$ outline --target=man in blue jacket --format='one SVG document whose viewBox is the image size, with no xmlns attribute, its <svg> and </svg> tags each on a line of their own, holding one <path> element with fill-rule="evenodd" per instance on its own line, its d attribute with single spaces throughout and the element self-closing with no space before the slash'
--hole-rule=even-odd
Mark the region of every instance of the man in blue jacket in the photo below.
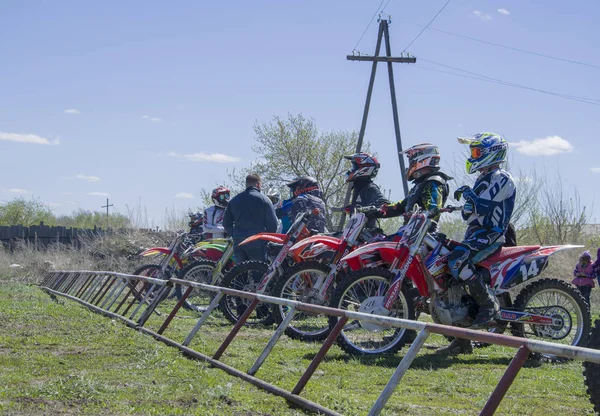
<svg viewBox="0 0 600 416">
<path fill-rule="evenodd" d="M 278 224 L 273 205 L 267 197 L 261 193 L 261 180 L 259 176 L 255 174 L 249 174 L 246 178 L 246 190 L 232 198 L 226 209 L 223 221 L 223 225 L 227 233 L 233 237 L 234 243 L 234 256 L 237 263 L 249 260 L 265 261 L 265 242 L 261 241 L 257 241 L 247 244 L 239 245 L 244 239 L 261 232 L 276 232 Z"/>
</svg>

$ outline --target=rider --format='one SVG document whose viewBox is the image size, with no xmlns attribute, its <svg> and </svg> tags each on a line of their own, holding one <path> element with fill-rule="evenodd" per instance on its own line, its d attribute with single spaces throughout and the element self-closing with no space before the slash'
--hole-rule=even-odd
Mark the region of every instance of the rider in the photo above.
<svg viewBox="0 0 600 416">
<path fill-rule="evenodd" d="M 279 218 L 284 218 L 286 215 L 292 223 L 300 213 L 310 212 L 315 209 L 319 209 L 319 214 L 310 219 L 307 226 L 310 231 L 321 233 L 326 232 L 325 205 L 322 199 L 322 193 L 317 182 L 314 178 L 307 176 L 301 176 L 286 184 L 289 187 L 291 195 L 291 201 L 279 208 L 276 212 Z"/>
<path fill-rule="evenodd" d="M 400 153 L 407 155 L 409 165 L 406 172 L 407 180 L 413 182 L 413 186 L 406 197 L 401 201 L 390 205 L 384 206 L 385 217 L 394 217 L 399 216 L 412 209 L 415 204 L 426 210 L 443 207 L 449 194 L 449 187 L 447 182 L 453 178 L 440 171 L 440 158 L 438 146 L 428 143 L 422 143 L 413 146 Z"/>
<path fill-rule="evenodd" d="M 459 201 L 462 195 L 465 201 L 462 211 L 463 219 L 468 222 L 464 240 L 453 249 L 448 256 L 448 266 L 453 277 L 464 284 L 467 292 L 479 306 L 479 311 L 472 324 L 472 328 L 482 327 L 498 316 L 499 306 L 475 265 L 499 250 L 505 242 L 505 236 L 514 207 L 516 188 L 511 175 L 500 167 L 506 160 L 508 145 L 504 138 L 496 134 L 485 132 L 469 138 L 458 138 L 459 143 L 470 145 L 470 155 L 466 163 L 467 174 L 480 173 L 472 188 L 464 185 L 455 191 L 454 198 Z M 439 352 L 458 353 L 472 353 L 472 348 L 470 340 L 456 338 L 449 346 L 440 349 Z"/>
<path fill-rule="evenodd" d="M 204 232 L 212 234 L 212 238 L 222 238 L 227 235 L 223 226 L 223 220 L 226 209 L 230 199 L 230 190 L 224 186 L 220 186 L 211 192 L 211 198 L 214 204 L 206 209 L 204 212 Z"/>
<path fill-rule="evenodd" d="M 386 204 L 389 204 L 389 200 L 384 196 L 379 187 L 373 181 L 378 172 L 380 165 L 376 157 L 368 153 L 360 152 L 352 155 L 344 156 L 344 158 L 351 161 L 352 165 L 350 169 L 345 173 L 345 181 L 348 183 L 352 182 L 352 197 L 350 207 L 354 208 L 359 206 L 364 207 L 373 206 L 379 208 Z M 376 218 L 370 218 L 366 224 L 366 228 L 371 230 L 377 228 Z"/>
<path fill-rule="evenodd" d="M 280 192 L 277 189 L 273 188 L 269 188 L 269 189 L 266 195 L 272 203 L 275 210 L 276 210 L 282 207 L 283 201 L 282 201 Z M 281 233 L 283 227 L 282 220 L 278 218 L 278 222 L 277 233 Z"/>
</svg>

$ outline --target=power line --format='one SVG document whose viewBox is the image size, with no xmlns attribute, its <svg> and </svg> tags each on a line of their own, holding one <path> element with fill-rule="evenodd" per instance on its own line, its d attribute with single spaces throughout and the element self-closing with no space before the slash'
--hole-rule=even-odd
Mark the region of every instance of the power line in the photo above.
<svg viewBox="0 0 600 416">
<path fill-rule="evenodd" d="M 530 90 L 543 93 L 583 102 L 591 103 L 596 105 L 600 105 L 600 100 L 598 99 L 586 97 L 572 95 L 554 92 L 511 82 L 502 80 L 459 68 L 437 62 L 428 60 L 427 59 L 419 58 L 422 61 L 427 62 L 465 73 L 479 78 L 485 80 L 492 81 L 496 83 L 500 83 L 504 85 L 519 88 Z"/>
<path fill-rule="evenodd" d="M 384 13 L 385 10 L 391 1 L 392 0 L 388 0 L 388 1 L 385 6 L 381 9 L 381 13 Z"/>
<path fill-rule="evenodd" d="M 463 72 L 465 74 L 458 74 L 454 72 L 446 71 L 434 68 L 424 67 L 419 66 L 419 68 L 437 72 L 444 73 L 464 78 L 472 79 L 501 85 L 533 91 L 579 102 L 600 106 L 600 100 L 592 98 L 578 96 L 560 93 L 527 86 L 491 77 L 448 65 L 420 58 L 419 60 L 451 69 L 455 71 Z"/>
<path fill-rule="evenodd" d="M 454 36 L 489 45 L 519 52 L 537 56 L 559 61 L 585 66 L 593 68 L 600 69 L 600 66 L 580 61 L 563 58 L 550 55 L 527 50 L 480 39 L 469 36 L 434 28 L 428 26 L 432 23 L 431 22 L 427 25 L 417 24 L 410 22 L 415 25 L 423 28 L 422 32 L 428 29 L 437 32 Z"/>
<path fill-rule="evenodd" d="M 373 22 L 385 0 L 381 0 L 380 4 L 379 5 L 368 24 L 360 37 L 357 42 L 354 48 L 352 49 L 355 51 L 357 50 L 358 46 L 367 32 Z M 389 0 L 388 3 L 389 5 Z M 387 8 L 387 3 L 386 6 Z"/>
<path fill-rule="evenodd" d="M 422 28 L 422 29 L 412 41 L 404 48 L 403 52 L 407 50 L 421 35 L 433 22 L 438 16 L 446 7 L 450 2 L 452 0 L 447 0 L 445 4 L 442 7 L 433 17 L 429 22 L 429 23 Z"/>
</svg>

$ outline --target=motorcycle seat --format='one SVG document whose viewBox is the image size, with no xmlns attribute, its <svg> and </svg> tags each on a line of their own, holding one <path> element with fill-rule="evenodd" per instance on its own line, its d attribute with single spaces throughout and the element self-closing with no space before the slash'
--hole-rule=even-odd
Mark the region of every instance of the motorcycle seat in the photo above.
<svg viewBox="0 0 600 416">
<path fill-rule="evenodd" d="M 503 247 L 497 252 L 480 263 L 480 264 L 485 265 L 490 265 L 495 263 L 500 262 L 509 258 L 524 254 L 530 253 L 539 249 L 541 246 L 517 246 L 513 247 Z"/>
</svg>

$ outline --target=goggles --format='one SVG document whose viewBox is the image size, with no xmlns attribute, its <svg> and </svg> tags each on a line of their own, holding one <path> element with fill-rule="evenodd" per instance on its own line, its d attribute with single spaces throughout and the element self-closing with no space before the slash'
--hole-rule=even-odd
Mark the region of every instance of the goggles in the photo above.
<svg viewBox="0 0 600 416">
<path fill-rule="evenodd" d="M 474 159 L 479 159 L 482 155 L 483 154 L 481 148 L 477 147 L 471 147 L 471 158 Z"/>
</svg>

